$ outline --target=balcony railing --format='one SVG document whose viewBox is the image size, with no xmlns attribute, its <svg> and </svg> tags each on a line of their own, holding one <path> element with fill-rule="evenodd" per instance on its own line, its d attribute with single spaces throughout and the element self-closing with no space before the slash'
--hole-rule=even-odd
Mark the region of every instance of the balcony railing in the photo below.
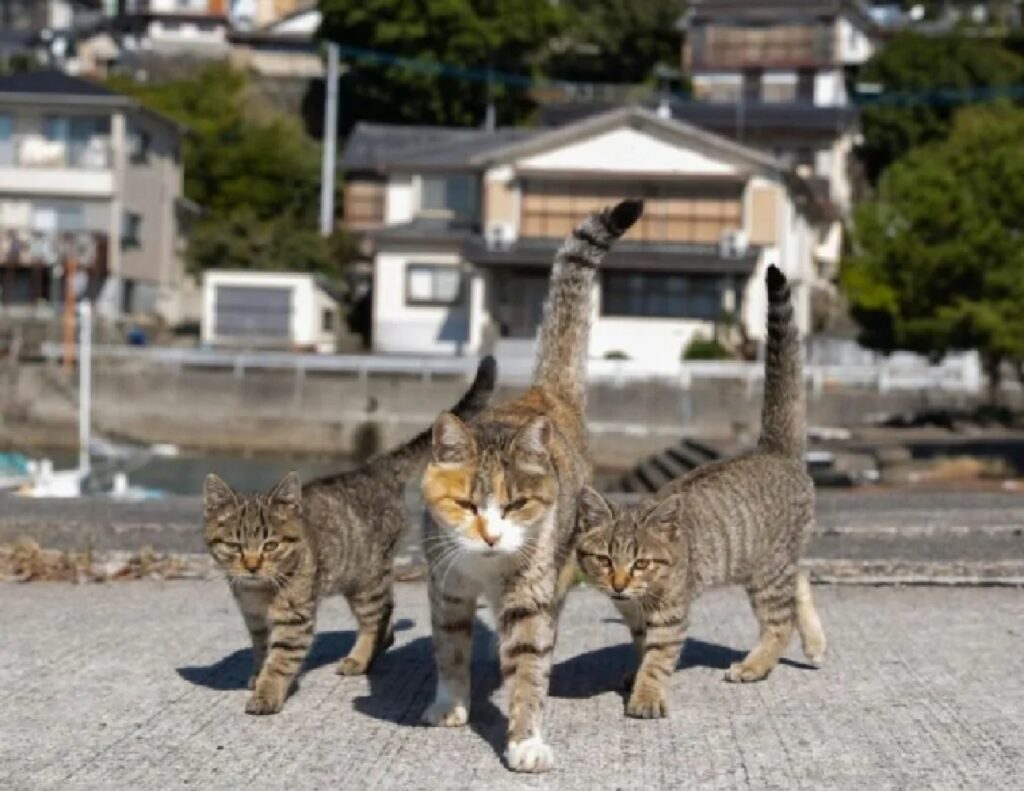
<svg viewBox="0 0 1024 791">
<path fill-rule="evenodd" d="M 87 170 L 106 170 L 110 168 L 112 160 L 110 139 L 104 136 L 96 136 L 85 139 L 69 141 L 52 140 L 38 134 L 28 134 L 9 137 L 0 141 L 0 167 L 13 167 L 46 169 L 65 168 Z"/>
<path fill-rule="evenodd" d="M 835 38 L 830 28 L 780 26 L 764 28 L 730 28 L 722 27 L 693 31 L 688 47 L 689 67 L 696 69 L 734 69 L 808 65 L 835 62 Z"/>
</svg>

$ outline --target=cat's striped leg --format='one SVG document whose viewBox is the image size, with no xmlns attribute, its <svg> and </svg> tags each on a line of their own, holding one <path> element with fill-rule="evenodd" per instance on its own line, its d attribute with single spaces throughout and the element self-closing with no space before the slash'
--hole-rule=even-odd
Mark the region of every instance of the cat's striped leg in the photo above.
<svg viewBox="0 0 1024 791">
<path fill-rule="evenodd" d="M 246 707 L 246 712 L 252 714 L 272 714 L 280 711 L 291 687 L 310 649 L 314 636 L 316 600 L 313 595 L 299 596 L 292 592 L 287 596 L 280 592 L 271 602 L 268 611 L 268 619 L 270 626 L 268 652 Z"/>
<path fill-rule="evenodd" d="M 364 674 L 373 660 L 393 643 L 393 588 L 391 575 L 388 574 L 366 589 L 345 596 L 358 624 L 358 632 L 356 641 L 348 655 L 338 663 L 337 672 L 342 675 L 350 676 Z"/>
<path fill-rule="evenodd" d="M 511 770 L 526 772 L 543 772 L 554 767 L 553 750 L 543 741 L 542 728 L 543 707 L 548 692 L 557 626 L 555 612 L 558 604 L 530 597 L 521 598 L 510 596 L 504 605 L 499 620 L 501 643 L 499 653 L 502 676 L 508 685 L 509 719 L 506 759 Z"/>
<path fill-rule="evenodd" d="M 813 599 L 809 578 L 806 571 L 801 571 L 798 575 L 796 595 L 796 608 L 797 626 L 805 656 L 814 666 L 821 666 L 826 651 L 827 641 Z"/>
<path fill-rule="evenodd" d="M 755 576 L 747 586 L 749 598 L 760 627 L 760 640 L 753 650 L 740 662 L 733 664 L 726 673 L 726 679 L 733 682 L 752 682 L 764 679 L 775 667 L 790 641 L 796 617 L 796 602 L 797 568 L 794 562 L 786 561 L 766 572 Z"/>
<path fill-rule="evenodd" d="M 249 633 L 252 644 L 252 667 L 248 682 L 248 688 L 253 689 L 266 657 L 269 632 L 269 625 L 267 615 L 269 596 L 261 591 L 234 590 L 234 595 Z"/>
<path fill-rule="evenodd" d="M 472 638 L 476 608 L 477 595 L 456 583 L 442 590 L 432 574 L 428 583 L 431 610 L 431 617 L 434 652 L 438 678 L 435 699 L 422 716 L 423 721 L 431 725 L 453 727 L 465 725 L 468 721 L 470 702 L 470 675 L 472 651 Z"/>
<path fill-rule="evenodd" d="M 645 633 L 642 658 L 626 708 L 627 716 L 644 719 L 661 718 L 667 715 L 666 691 L 668 682 L 676 667 L 683 646 L 688 625 L 688 606 L 684 604 L 649 609 L 645 613 Z"/>
<path fill-rule="evenodd" d="M 636 657 L 637 664 L 628 670 L 622 681 L 622 688 L 628 691 L 632 690 L 636 677 L 636 669 L 643 660 L 644 652 L 644 644 L 646 629 L 644 616 L 638 603 L 634 601 L 612 601 L 619 612 L 630 631 Z"/>
</svg>

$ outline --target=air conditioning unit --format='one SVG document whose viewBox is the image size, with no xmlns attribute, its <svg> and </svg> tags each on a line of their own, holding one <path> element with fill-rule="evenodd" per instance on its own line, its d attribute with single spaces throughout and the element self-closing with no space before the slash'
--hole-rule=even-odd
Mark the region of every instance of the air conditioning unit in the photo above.
<svg viewBox="0 0 1024 791">
<path fill-rule="evenodd" d="M 487 223 L 485 231 L 485 238 L 488 249 L 501 250 L 510 248 L 515 243 L 515 229 L 512 223 L 497 221 Z"/>
<path fill-rule="evenodd" d="M 719 250 L 721 258 L 730 259 L 738 259 L 745 256 L 749 248 L 749 236 L 745 231 L 737 229 L 724 232 L 721 236 L 719 243 Z"/>
</svg>

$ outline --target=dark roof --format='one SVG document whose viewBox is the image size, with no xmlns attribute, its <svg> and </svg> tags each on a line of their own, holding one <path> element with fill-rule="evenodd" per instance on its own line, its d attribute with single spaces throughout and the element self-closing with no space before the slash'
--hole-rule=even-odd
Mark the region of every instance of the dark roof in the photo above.
<svg viewBox="0 0 1024 791">
<path fill-rule="evenodd" d="M 861 0 L 759 0 L 753 3 L 748 0 L 691 0 L 687 11 L 680 20 L 678 26 L 685 29 L 694 22 L 720 19 L 782 22 L 793 18 L 828 17 L 845 14 L 857 20 L 865 28 L 873 30 L 877 27 L 866 3 Z"/>
<path fill-rule="evenodd" d="M 349 171 L 381 170 L 407 167 L 419 169 L 469 167 L 470 158 L 535 135 L 541 130 L 510 128 L 491 130 L 472 128 L 391 125 L 367 123 L 358 123 L 350 135 L 342 157 L 342 167 Z"/>
<path fill-rule="evenodd" d="M 857 121 L 857 110 L 853 107 L 819 106 L 806 103 L 758 103 L 744 104 L 742 110 L 734 103 L 726 104 L 670 99 L 668 105 L 674 118 L 734 139 L 738 137 L 740 132 L 754 136 L 800 132 L 812 134 L 832 134 L 852 126 Z M 608 111 L 610 105 L 602 103 L 558 103 L 541 108 L 541 122 L 549 126 L 561 126 Z M 652 107 L 658 100 L 650 100 Z"/>
<path fill-rule="evenodd" d="M 723 257 L 718 245 L 704 244 L 641 243 L 624 239 L 619 242 L 602 263 L 602 271 L 627 270 L 657 272 L 678 272 L 750 275 L 755 269 L 761 250 L 758 246 L 749 246 L 745 254 L 739 257 Z M 477 267 L 550 268 L 555 252 L 562 242 L 555 239 L 521 239 L 507 247 L 489 246 L 480 236 L 473 238 L 465 247 L 462 254 Z"/>
<path fill-rule="evenodd" d="M 382 227 L 371 232 L 374 238 L 380 240 L 403 241 L 464 241 L 480 233 L 479 224 L 445 218 L 419 216 L 406 223 Z"/>
<path fill-rule="evenodd" d="M 12 74 L 0 77 L 0 94 L 37 94 L 103 98 L 107 99 L 123 97 L 99 84 L 85 79 L 71 76 L 56 70 L 41 70 Z"/>
</svg>

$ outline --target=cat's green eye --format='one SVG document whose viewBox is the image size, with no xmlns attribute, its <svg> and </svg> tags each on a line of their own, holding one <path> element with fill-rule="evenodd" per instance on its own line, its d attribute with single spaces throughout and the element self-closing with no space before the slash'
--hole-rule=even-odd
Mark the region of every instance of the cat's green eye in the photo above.
<svg viewBox="0 0 1024 791">
<path fill-rule="evenodd" d="M 279 545 L 279 542 L 272 540 L 264 542 L 263 547 L 263 551 L 271 552 L 277 549 Z"/>
<path fill-rule="evenodd" d="M 476 504 L 471 501 L 463 499 L 457 499 L 454 501 L 457 506 L 474 514 L 476 514 L 478 510 Z"/>
<path fill-rule="evenodd" d="M 639 559 L 634 562 L 633 567 L 636 570 L 643 570 L 649 567 L 650 561 L 646 559 Z"/>
<path fill-rule="evenodd" d="M 503 509 L 503 515 L 520 509 L 526 506 L 529 501 L 525 498 L 518 498 L 505 506 Z"/>
</svg>

